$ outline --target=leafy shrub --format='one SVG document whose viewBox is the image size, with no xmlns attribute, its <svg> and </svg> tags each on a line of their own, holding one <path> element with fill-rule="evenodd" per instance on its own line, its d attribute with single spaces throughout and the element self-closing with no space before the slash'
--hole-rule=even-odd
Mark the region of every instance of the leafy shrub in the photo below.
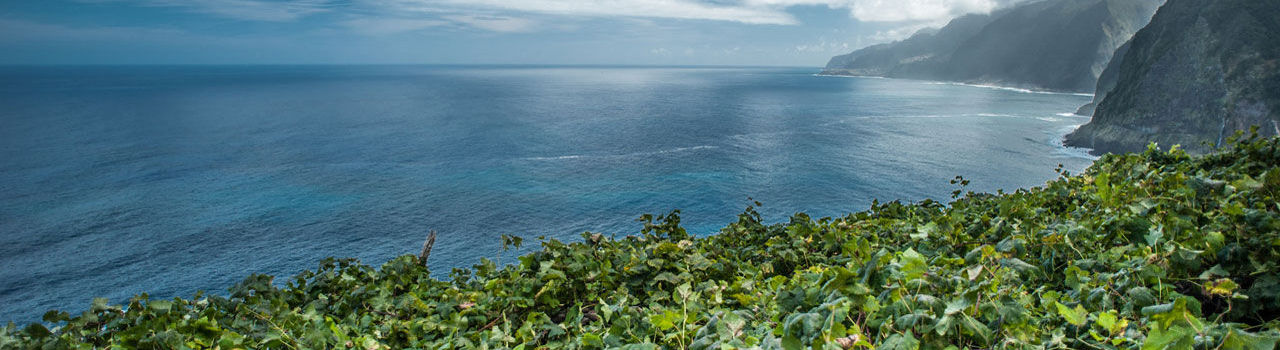
<svg viewBox="0 0 1280 350">
<path fill-rule="evenodd" d="M 396 258 L 375 269 L 352 260 L 327 259 L 313 272 L 304 272 L 279 287 L 270 276 L 254 275 L 231 288 L 226 296 L 198 295 L 191 299 L 151 300 L 143 294 L 118 307 L 99 299 L 83 314 L 49 311 L 43 324 L 0 329 L 0 348 L 359 348 L 363 349 L 536 348 L 602 348 L 961 349 L 965 348 L 1186 349 L 1273 349 L 1280 336 L 1280 253 L 1280 140 L 1248 138 L 1212 156 L 1192 157 L 1178 150 L 1106 156 L 1081 175 L 1066 174 L 1040 188 L 997 194 L 962 193 L 949 205 L 927 200 L 920 203 L 875 203 L 869 210 L 834 219 L 794 215 L 788 223 L 769 224 L 751 207 L 715 236 L 694 238 L 679 226 L 679 212 L 640 218 L 645 226 L 639 235 L 617 238 L 585 233 L 578 243 L 543 241 L 540 249 L 505 267 L 484 259 L 470 270 L 455 270 L 451 281 L 436 280 L 412 255 Z M 520 239 L 504 236 L 504 245 L 520 245 Z"/>
</svg>

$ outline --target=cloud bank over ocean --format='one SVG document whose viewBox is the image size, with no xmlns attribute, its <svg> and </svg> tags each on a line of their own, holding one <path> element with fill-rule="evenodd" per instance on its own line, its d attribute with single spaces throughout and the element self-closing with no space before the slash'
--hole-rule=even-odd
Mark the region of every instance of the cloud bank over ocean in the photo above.
<svg viewBox="0 0 1280 350">
<path fill-rule="evenodd" d="M 5 2 L 0 7 L 0 49 L 19 53 L 0 58 L 0 63 L 515 63 L 630 64 L 644 62 L 679 64 L 816 66 L 832 54 L 907 37 L 921 28 L 939 26 L 963 14 L 985 13 L 1021 0 L 471 0 L 51 0 L 44 2 Z"/>
</svg>

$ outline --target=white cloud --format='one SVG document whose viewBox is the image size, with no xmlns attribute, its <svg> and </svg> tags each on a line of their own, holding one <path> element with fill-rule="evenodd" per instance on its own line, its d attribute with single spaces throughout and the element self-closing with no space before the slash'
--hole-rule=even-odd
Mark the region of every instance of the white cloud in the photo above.
<svg viewBox="0 0 1280 350">
<path fill-rule="evenodd" d="M 917 23 L 889 29 L 885 30 L 881 30 L 865 37 L 869 41 L 878 43 L 902 40 L 910 37 L 921 30 L 927 28 L 939 28 L 946 24 L 941 22 L 934 23 L 927 22 L 923 23 Z"/>
<path fill-rule="evenodd" d="M 190 12 L 249 21 L 287 22 L 322 13 L 333 12 L 341 8 L 349 20 L 341 24 L 357 32 L 370 35 L 406 32 L 449 24 L 497 32 L 525 32 L 545 27 L 519 14 L 530 14 L 606 18 L 703 20 L 772 25 L 792 25 L 800 23 L 788 10 L 797 6 L 821 6 L 848 11 L 851 18 L 866 22 L 908 23 L 918 27 L 921 23 L 936 24 L 964 14 L 989 12 L 1003 5 L 1024 0 L 76 0 L 85 3 L 124 3 L 138 6 L 178 8 Z"/>
<path fill-rule="evenodd" d="M 407 8 L 420 8 L 439 9 L 443 4 L 450 8 L 489 9 L 572 16 L 609 17 L 632 17 L 729 21 L 753 24 L 797 24 L 795 18 L 784 11 L 784 7 L 772 6 L 753 6 L 749 4 L 713 4 L 690 0 L 394 0 L 381 2 Z"/>
<path fill-rule="evenodd" d="M 443 11 L 463 9 L 484 9 L 573 16 L 657 18 L 727 21 L 751 24 L 763 24 L 786 25 L 798 24 L 798 20 L 786 10 L 792 6 L 826 6 L 833 9 L 844 9 L 849 11 L 851 17 L 864 22 L 926 22 L 935 23 L 969 13 L 987 13 L 1003 5 L 1024 0 L 729 0 L 717 1 L 695 0 L 366 0 L 377 5 L 406 10 L 429 11 Z"/>
<path fill-rule="evenodd" d="M 526 19 L 503 16 L 456 15 L 444 17 L 449 20 L 467 26 L 495 32 L 527 32 L 532 30 L 537 25 L 534 21 Z"/>
<path fill-rule="evenodd" d="M 824 5 L 830 8 L 849 10 L 851 17 L 864 22 L 934 22 L 945 21 L 961 15 L 975 13 L 988 13 L 998 8 L 1027 0 L 741 0 L 743 5 L 778 8 L 806 5 Z"/>
<path fill-rule="evenodd" d="M 0 42 L 33 42 L 56 41 L 103 41 L 172 40 L 191 36 L 188 32 L 172 29 L 112 26 L 76 27 L 57 24 L 53 24 L 12 19 L 0 19 Z"/>
<path fill-rule="evenodd" d="M 348 20 L 342 23 L 345 26 L 356 32 L 367 35 L 381 35 L 392 34 L 415 31 L 433 27 L 442 26 L 451 24 L 450 22 L 430 19 L 410 19 L 388 18 L 377 18 L 366 17 Z"/>
<path fill-rule="evenodd" d="M 536 21 L 518 18 L 501 16 L 463 15 L 445 15 L 438 19 L 428 18 L 415 18 L 411 17 L 397 18 L 366 16 L 352 16 L 352 19 L 341 22 L 341 25 L 359 34 L 375 36 L 413 32 L 436 27 L 461 27 L 474 28 L 487 31 L 508 33 L 532 31 L 537 25 Z"/>
<path fill-rule="evenodd" d="M 858 0 L 852 2 L 849 7 L 853 17 L 862 21 L 877 22 L 929 21 L 934 22 L 948 19 L 968 13 L 989 13 L 1000 5 L 996 0 Z"/>
<path fill-rule="evenodd" d="M 830 41 L 825 38 L 820 38 L 817 43 L 812 43 L 797 45 L 794 48 L 796 52 L 805 53 L 827 53 L 825 54 L 842 53 L 851 51 L 850 43 L 844 42 Z"/>
<path fill-rule="evenodd" d="M 977 13 L 989 13 L 994 10 L 1029 0 L 852 0 L 856 3 L 851 10 L 851 15 L 856 19 L 867 22 L 880 22 L 891 27 L 860 36 L 854 46 L 860 48 L 865 46 L 907 39 L 925 28 L 941 28 L 951 20 L 962 15 Z"/>
<path fill-rule="evenodd" d="M 167 7 L 180 8 L 192 12 L 248 21 L 282 22 L 293 21 L 306 16 L 329 11 L 341 5 L 333 0 L 172 0 L 78 0 L 85 3 L 115 3 L 120 2 L 133 3 L 140 6 L 155 7 Z"/>
</svg>

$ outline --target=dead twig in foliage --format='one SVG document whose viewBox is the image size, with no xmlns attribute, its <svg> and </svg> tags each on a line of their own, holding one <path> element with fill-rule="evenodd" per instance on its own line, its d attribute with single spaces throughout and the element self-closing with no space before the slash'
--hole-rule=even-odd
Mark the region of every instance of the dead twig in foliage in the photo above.
<svg viewBox="0 0 1280 350">
<path fill-rule="evenodd" d="M 426 266 L 432 249 L 436 239 L 437 234 L 435 230 L 431 230 L 425 242 L 419 255 L 419 260 L 422 265 Z"/>
</svg>

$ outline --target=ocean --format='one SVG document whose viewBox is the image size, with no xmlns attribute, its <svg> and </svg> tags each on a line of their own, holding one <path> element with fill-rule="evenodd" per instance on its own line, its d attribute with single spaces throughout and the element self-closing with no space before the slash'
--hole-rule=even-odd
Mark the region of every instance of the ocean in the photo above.
<svg viewBox="0 0 1280 350">
<path fill-rule="evenodd" d="M 190 297 L 199 290 L 217 294 L 254 272 L 286 277 L 316 266 L 325 257 L 351 257 L 376 266 L 398 255 L 416 254 L 429 230 L 440 232 L 429 266 L 439 277 L 487 258 L 509 264 L 518 252 L 501 252 L 500 234 L 526 237 L 525 251 L 536 249 L 538 236 L 572 242 L 588 231 L 621 236 L 640 231 L 639 215 L 681 209 L 686 229 L 701 236 L 715 233 L 755 200 L 768 221 L 784 222 L 795 212 L 834 217 L 867 209 L 872 201 L 949 200 L 958 174 L 972 181 L 967 191 L 1030 188 L 1057 177 L 1057 165 L 1078 173 L 1094 161 L 1084 150 L 1063 147 L 1059 141 L 1066 132 L 1088 120 L 1068 113 L 1091 100 L 1091 96 L 904 80 L 816 76 L 817 68 L 458 66 L 121 66 L 113 67 L 0 67 L 0 321 L 32 322 L 52 308 L 79 314 L 98 296 L 119 304 L 144 291 L 154 298 Z"/>
</svg>

